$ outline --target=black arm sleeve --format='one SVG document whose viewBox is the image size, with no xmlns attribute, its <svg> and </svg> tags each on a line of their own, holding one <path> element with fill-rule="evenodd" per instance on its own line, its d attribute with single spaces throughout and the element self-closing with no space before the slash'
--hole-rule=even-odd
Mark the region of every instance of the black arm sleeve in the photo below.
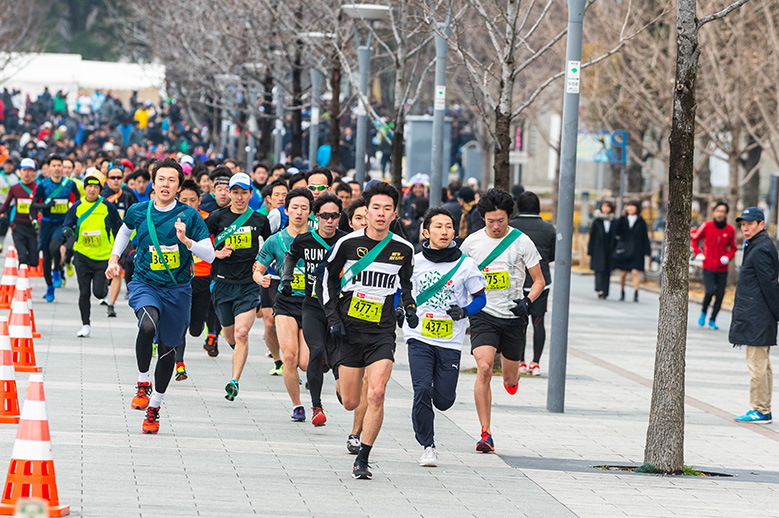
<svg viewBox="0 0 779 518">
<path fill-rule="evenodd" d="M 289 250 L 285 254 L 283 264 L 279 273 L 282 283 L 288 281 L 292 282 L 294 279 L 294 269 L 300 257 L 300 245 L 299 240 L 301 236 L 305 236 L 305 234 L 301 234 L 296 236 L 291 245 Z"/>
<path fill-rule="evenodd" d="M 329 326 L 340 320 L 340 316 L 338 312 L 338 304 L 341 288 L 341 273 L 345 264 L 345 258 L 343 248 L 339 247 L 338 250 L 326 265 L 326 283 L 323 283 L 323 289 L 326 291 L 324 309 L 328 320 Z"/>
<path fill-rule="evenodd" d="M 75 229 L 77 222 L 76 211 L 79 204 L 75 204 L 70 207 L 65 216 L 63 223 L 63 228 L 68 228 Z"/>
<path fill-rule="evenodd" d="M 412 281 L 413 269 L 413 254 L 408 254 L 398 274 L 400 282 L 401 291 L 401 295 L 404 307 L 408 307 L 410 305 L 416 305 L 416 303 L 412 293 L 413 287 Z"/>
</svg>

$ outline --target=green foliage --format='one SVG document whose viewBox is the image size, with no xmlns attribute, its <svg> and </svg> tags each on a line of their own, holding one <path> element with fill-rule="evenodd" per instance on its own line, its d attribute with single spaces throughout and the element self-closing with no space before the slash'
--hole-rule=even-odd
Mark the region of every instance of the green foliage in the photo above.
<svg viewBox="0 0 779 518">
<path fill-rule="evenodd" d="M 654 464 L 649 462 L 643 464 L 635 469 L 634 472 L 641 473 L 651 473 L 655 474 L 660 473 L 660 472 Z"/>
<path fill-rule="evenodd" d="M 695 470 L 693 466 L 684 465 L 682 474 L 688 476 L 703 476 L 703 472 Z"/>
</svg>

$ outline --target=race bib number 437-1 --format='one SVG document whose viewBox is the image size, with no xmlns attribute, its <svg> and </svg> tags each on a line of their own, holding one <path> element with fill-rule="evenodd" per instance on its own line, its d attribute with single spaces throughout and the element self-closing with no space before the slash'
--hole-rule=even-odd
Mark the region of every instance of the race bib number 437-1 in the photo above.
<svg viewBox="0 0 779 518">
<path fill-rule="evenodd" d="M 348 316 L 361 320 L 377 323 L 380 321 L 385 298 L 368 295 L 360 292 L 354 292 L 349 307 Z"/>
<path fill-rule="evenodd" d="M 508 270 L 502 269 L 503 270 L 496 269 L 484 268 L 482 271 L 486 278 L 488 283 L 486 290 L 500 290 L 509 288 L 509 275 Z"/>
<path fill-rule="evenodd" d="M 160 246 L 163 255 L 168 266 L 172 270 L 178 268 L 180 265 L 180 257 L 178 245 L 172 245 L 170 246 Z M 155 247 L 152 245 L 150 248 L 150 252 L 152 256 L 152 260 L 150 266 L 151 270 L 158 271 L 164 271 L 165 267 L 156 251 Z"/>
<path fill-rule="evenodd" d="M 422 320 L 422 326 L 421 333 L 423 337 L 434 338 L 453 338 L 453 320 L 447 315 L 439 315 L 426 312 Z"/>
</svg>

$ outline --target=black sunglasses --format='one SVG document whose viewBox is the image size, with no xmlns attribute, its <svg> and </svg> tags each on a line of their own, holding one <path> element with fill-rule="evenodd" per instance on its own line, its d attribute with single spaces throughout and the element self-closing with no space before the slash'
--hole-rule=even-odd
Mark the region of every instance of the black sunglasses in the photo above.
<svg viewBox="0 0 779 518">
<path fill-rule="evenodd" d="M 325 212 L 320 212 L 317 216 L 321 219 L 328 220 L 332 219 L 332 220 L 341 218 L 340 217 L 340 213 L 338 212 L 327 213 Z"/>
</svg>

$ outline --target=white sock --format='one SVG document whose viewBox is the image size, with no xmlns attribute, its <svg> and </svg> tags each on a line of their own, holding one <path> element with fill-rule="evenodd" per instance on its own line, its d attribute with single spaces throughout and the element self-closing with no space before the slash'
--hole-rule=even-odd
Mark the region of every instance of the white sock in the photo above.
<svg viewBox="0 0 779 518">
<path fill-rule="evenodd" d="M 151 383 L 151 376 L 150 371 L 144 372 L 140 372 L 139 370 L 138 382 L 143 383 Z"/>
<path fill-rule="evenodd" d="M 153 407 L 160 407 L 164 394 L 165 393 L 160 393 L 153 389 L 152 394 L 148 406 Z"/>
</svg>

